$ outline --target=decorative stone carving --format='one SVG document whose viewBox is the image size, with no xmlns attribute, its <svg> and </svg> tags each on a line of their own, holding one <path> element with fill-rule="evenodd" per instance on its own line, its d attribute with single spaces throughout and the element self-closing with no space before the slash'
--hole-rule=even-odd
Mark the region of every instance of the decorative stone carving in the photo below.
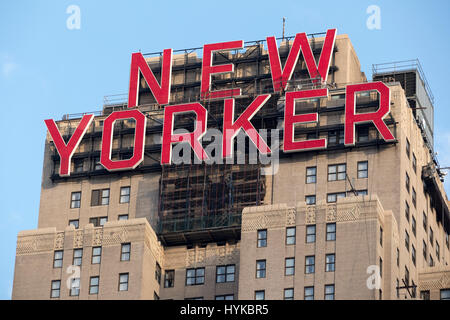
<svg viewBox="0 0 450 320">
<path fill-rule="evenodd" d="M 287 226 L 291 226 L 296 224 L 296 210 L 293 208 L 290 209 L 289 208 L 286 214 L 286 224 Z"/>
<path fill-rule="evenodd" d="M 103 233 L 103 228 L 97 228 L 99 229 L 95 229 L 94 232 L 92 239 L 92 246 L 100 246 L 102 245 Z"/>
<path fill-rule="evenodd" d="M 336 222 L 337 220 L 337 205 L 335 204 L 331 204 L 326 207 L 326 221 L 329 222 Z"/>
<path fill-rule="evenodd" d="M 82 248 L 83 246 L 83 231 L 81 230 L 77 230 L 76 232 L 75 230 L 73 241 L 73 248 Z"/>
<path fill-rule="evenodd" d="M 305 223 L 308 224 L 315 224 L 316 222 L 316 210 L 315 206 L 309 206 L 306 208 L 305 217 Z"/>
<path fill-rule="evenodd" d="M 57 233 L 55 238 L 54 247 L 55 250 L 62 250 L 64 247 L 64 233 L 62 232 L 58 233 Z"/>
</svg>

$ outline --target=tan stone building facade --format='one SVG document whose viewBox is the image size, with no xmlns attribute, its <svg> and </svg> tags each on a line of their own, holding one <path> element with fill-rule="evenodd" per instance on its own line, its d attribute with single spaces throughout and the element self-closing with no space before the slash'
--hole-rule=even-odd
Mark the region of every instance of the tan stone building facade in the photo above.
<svg viewBox="0 0 450 320">
<path fill-rule="evenodd" d="M 300 126 L 296 131 L 296 139 L 303 140 L 312 136 L 329 139 L 327 150 L 281 155 L 273 175 L 257 175 L 258 190 L 240 189 L 238 178 L 247 189 L 256 184 L 246 183 L 245 169 L 233 167 L 230 172 L 234 186 L 215 198 L 211 196 L 217 185 L 211 182 L 205 204 L 194 202 L 194 193 L 184 193 L 183 166 L 168 173 L 159 164 L 162 112 L 154 103 L 144 81 L 141 85 L 140 109 L 151 121 L 147 122 L 145 160 L 134 171 L 107 173 L 98 163 L 103 120 L 113 111 L 127 106 L 107 105 L 95 118 L 72 160 L 71 176 L 63 179 L 58 176 L 59 159 L 49 135 L 46 139 L 38 229 L 20 232 L 18 238 L 13 293 L 13 299 L 357 299 L 450 299 L 449 205 L 432 149 L 417 114 L 411 106 L 405 85 L 395 77 L 383 79 L 391 91 L 391 113 L 385 120 L 397 140 L 392 143 L 383 142 L 374 126 L 358 126 L 356 147 L 344 147 L 343 140 L 345 85 L 367 81 L 347 35 L 337 35 L 328 81 L 329 97 L 299 102 L 297 110 L 319 110 L 319 123 Z M 261 43 L 247 47 L 245 53 L 228 54 L 236 61 L 236 77 L 243 82 L 262 71 L 261 83 L 248 84 L 246 93 L 249 97 L 270 87 L 270 79 L 264 78 L 270 71 L 265 50 Z M 191 52 L 174 56 L 172 100 L 177 103 L 190 101 L 200 76 L 197 56 Z M 124 121 L 115 129 L 112 159 L 122 159 L 130 153 L 134 124 Z M 377 92 L 357 95 L 357 108 L 365 112 L 377 110 Z M 61 132 L 70 137 L 80 118 L 67 116 L 57 124 Z M 228 81 L 240 82 L 228 75 L 217 77 L 217 88 L 226 87 Z M 305 64 L 301 61 L 294 72 L 300 82 L 304 80 Z M 312 39 L 313 51 L 318 57 L 322 37 Z M 275 109 L 282 99 L 274 93 L 269 103 Z M 157 70 L 159 58 L 148 58 L 149 65 Z M 222 212 L 207 218 L 197 212 Z M 258 194 L 256 201 L 250 196 L 239 198 L 240 194 Z M 178 172 L 180 176 L 173 184 L 169 178 Z M 289 43 L 285 40 L 280 49 L 281 56 Z M 275 124 L 280 121 L 279 113 L 273 120 Z M 259 50 L 259 56 L 252 57 L 254 50 Z M 188 183 L 187 190 L 196 188 Z M 208 108 L 214 111 L 214 101 Z"/>
</svg>

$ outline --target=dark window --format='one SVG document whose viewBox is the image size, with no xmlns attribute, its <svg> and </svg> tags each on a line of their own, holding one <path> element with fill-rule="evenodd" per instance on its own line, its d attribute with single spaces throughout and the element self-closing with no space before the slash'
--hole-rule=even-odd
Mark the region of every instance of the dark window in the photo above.
<svg viewBox="0 0 450 320">
<path fill-rule="evenodd" d="M 405 266 L 405 282 L 408 286 L 409 284 L 410 277 L 408 268 Z"/>
<path fill-rule="evenodd" d="M 59 280 L 53 280 L 51 283 L 51 293 L 50 297 L 53 298 L 59 298 L 60 296 L 61 281 Z"/>
<path fill-rule="evenodd" d="M 334 130 L 328 132 L 328 144 L 331 145 L 344 144 L 344 130 Z"/>
<path fill-rule="evenodd" d="M 99 157 L 95 157 L 97 158 L 94 158 L 94 170 L 102 170 L 103 168 L 103 167 L 100 162 L 100 158 Z"/>
<path fill-rule="evenodd" d="M 89 294 L 98 294 L 99 290 L 99 276 L 93 276 L 95 277 L 90 277 L 90 283 L 89 290 Z"/>
<path fill-rule="evenodd" d="M 412 202 L 415 208 L 416 206 L 416 199 L 417 195 L 416 197 L 416 192 L 414 187 L 412 187 Z"/>
<path fill-rule="evenodd" d="M 324 295 L 325 300 L 334 300 L 335 292 L 335 288 L 334 284 L 330 284 L 332 285 L 325 285 L 325 297 Z"/>
<path fill-rule="evenodd" d="M 427 258 L 427 245 L 424 239 L 423 242 L 423 256 L 426 262 Z"/>
<path fill-rule="evenodd" d="M 70 208 L 80 208 L 81 202 L 81 192 L 72 192 L 71 195 L 71 203 Z"/>
<path fill-rule="evenodd" d="M 92 250 L 92 264 L 98 264 L 102 261 L 101 260 L 102 247 L 93 247 Z"/>
<path fill-rule="evenodd" d="M 128 220 L 129 217 L 128 214 L 122 214 L 124 215 L 119 215 L 118 218 L 119 221 L 126 220 Z"/>
<path fill-rule="evenodd" d="M 441 289 L 440 292 L 440 299 L 443 300 L 450 300 L 450 289 Z"/>
<path fill-rule="evenodd" d="M 415 267 L 416 265 L 416 250 L 413 244 L 412 245 L 411 255 L 412 257 L 412 261 Z"/>
<path fill-rule="evenodd" d="M 128 186 L 126 187 L 121 187 L 120 192 L 120 203 L 129 203 L 130 201 L 130 187 Z"/>
<path fill-rule="evenodd" d="M 327 195 L 327 202 L 330 203 L 336 203 L 338 199 L 344 198 L 346 197 L 346 193 L 344 192 L 340 192 L 342 193 L 331 193 Z"/>
<path fill-rule="evenodd" d="M 418 172 L 417 171 L 417 160 L 415 155 L 413 152 L 412 164 L 414 173 Z"/>
<path fill-rule="evenodd" d="M 255 291 L 255 300 L 265 300 L 265 291 L 263 290 L 257 290 L 259 291 Z"/>
<path fill-rule="evenodd" d="M 110 190 L 108 189 L 101 189 L 97 190 L 92 190 L 91 201 L 91 206 L 109 205 L 109 200 Z"/>
<path fill-rule="evenodd" d="M 432 267 L 435 265 L 434 260 L 431 254 L 430 255 L 429 259 L 430 258 L 429 266 Z"/>
<path fill-rule="evenodd" d="M 186 272 L 186 286 L 199 285 L 200 285 L 204 284 L 205 278 L 205 269 L 206 268 L 203 267 L 199 268 L 195 268 L 187 269 Z"/>
<path fill-rule="evenodd" d="M 74 161 L 74 172 L 78 173 L 79 172 L 83 172 L 83 166 L 84 162 L 83 159 L 77 159 L 75 160 Z"/>
<path fill-rule="evenodd" d="M 159 285 L 161 282 L 161 276 L 162 272 L 161 267 L 158 262 L 156 262 L 155 269 L 155 279 Z"/>
<path fill-rule="evenodd" d="M 292 288 L 286 288 L 288 289 L 284 289 L 284 300 L 294 300 L 294 289 Z"/>
<path fill-rule="evenodd" d="M 75 266 L 81 266 L 82 262 L 82 259 L 83 249 L 74 249 L 73 254 L 73 263 L 71 263 Z"/>
<path fill-rule="evenodd" d="M 328 181 L 345 180 L 346 176 L 346 164 L 339 164 L 337 165 L 329 165 L 328 168 Z"/>
<path fill-rule="evenodd" d="M 89 223 L 93 224 L 95 228 L 96 227 L 104 226 L 108 219 L 107 217 L 94 217 L 89 219 Z"/>
<path fill-rule="evenodd" d="M 401 266 L 400 265 L 400 253 L 398 247 L 396 250 L 396 257 L 397 267 Z"/>
<path fill-rule="evenodd" d="M 79 296 L 80 290 L 80 278 L 74 278 L 71 280 L 70 295 L 71 296 Z"/>
<path fill-rule="evenodd" d="M 316 225 L 307 225 L 306 228 L 306 243 L 314 243 L 316 240 Z"/>
<path fill-rule="evenodd" d="M 326 254 L 326 262 L 325 271 L 328 272 L 334 272 L 335 270 L 335 254 Z"/>
<path fill-rule="evenodd" d="M 305 259 L 305 273 L 308 274 L 315 273 L 315 256 L 306 256 Z"/>
<path fill-rule="evenodd" d="M 232 294 L 228 294 L 230 295 L 221 295 L 215 296 L 215 300 L 234 300 L 234 295 Z"/>
<path fill-rule="evenodd" d="M 123 274 L 119 274 L 119 286 L 118 290 L 121 291 L 128 291 L 129 277 L 129 273 L 121 273 Z"/>
<path fill-rule="evenodd" d="M 61 250 L 54 252 L 54 256 L 53 267 L 56 268 L 62 268 L 63 262 L 63 251 Z"/>
<path fill-rule="evenodd" d="M 307 140 L 311 140 L 316 139 L 318 138 L 318 134 L 315 132 L 310 132 L 312 133 L 307 133 L 306 141 Z"/>
<path fill-rule="evenodd" d="M 305 287 L 304 290 L 304 300 L 314 300 L 314 287 L 312 286 L 308 287 Z"/>
<path fill-rule="evenodd" d="M 257 233 L 257 247 L 266 247 L 267 245 L 267 229 L 262 229 L 264 230 L 258 230 Z"/>
<path fill-rule="evenodd" d="M 317 169 L 316 167 L 309 167 L 307 168 L 306 169 L 306 182 L 307 184 L 311 184 L 316 183 L 316 179 Z"/>
<path fill-rule="evenodd" d="M 429 237 L 430 241 L 430 245 L 433 246 L 434 237 L 434 233 L 432 228 L 430 226 L 430 232 Z"/>
<path fill-rule="evenodd" d="M 307 205 L 315 205 L 316 203 L 316 196 L 314 195 L 309 195 L 311 196 L 306 196 L 305 199 Z"/>
<path fill-rule="evenodd" d="M 410 245 L 409 232 L 408 234 L 407 230 L 405 230 L 405 246 L 408 251 L 410 250 Z"/>
<path fill-rule="evenodd" d="M 414 216 L 412 216 L 411 225 L 413 235 L 416 236 L 416 220 Z"/>
<path fill-rule="evenodd" d="M 296 243 L 296 227 L 290 227 L 286 228 L 286 245 L 292 245 Z"/>
<path fill-rule="evenodd" d="M 408 173 L 406 173 L 405 178 L 406 176 L 405 181 L 405 185 L 408 192 L 409 194 L 410 190 L 410 179 Z"/>
<path fill-rule="evenodd" d="M 445 234 L 446 244 L 447 248 L 449 248 L 449 234 L 447 233 Z"/>
<path fill-rule="evenodd" d="M 358 169 L 357 175 L 358 179 L 367 178 L 368 178 L 368 161 L 361 161 L 363 162 L 358 162 L 357 167 L 357 171 Z"/>
<path fill-rule="evenodd" d="M 335 241 L 336 239 L 336 223 L 328 223 L 326 226 L 326 240 L 329 241 Z"/>
<path fill-rule="evenodd" d="M 235 271 L 236 269 L 234 263 L 233 265 L 229 265 L 217 266 L 216 269 L 216 283 L 233 282 L 234 282 L 235 278 Z"/>
<path fill-rule="evenodd" d="M 410 143 L 408 139 L 406 137 L 406 153 L 408 157 L 409 159 L 410 157 Z"/>
<path fill-rule="evenodd" d="M 427 214 L 426 216 L 425 212 L 423 212 L 423 227 L 426 233 L 427 231 L 428 223 L 427 218 Z"/>
<path fill-rule="evenodd" d="M 257 260 L 256 263 L 256 278 L 265 278 L 266 276 L 266 260 Z"/>
<path fill-rule="evenodd" d="M 430 300 L 430 292 L 429 290 L 425 290 L 420 292 L 420 296 L 421 300 Z"/>
<path fill-rule="evenodd" d="M 73 225 L 75 228 L 76 229 L 80 228 L 79 227 L 79 220 L 69 220 L 69 226 Z"/>
<path fill-rule="evenodd" d="M 405 201 L 405 216 L 408 222 L 410 221 L 410 207 L 408 203 L 408 202 Z"/>
<path fill-rule="evenodd" d="M 130 259 L 131 248 L 131 244 L 129 243 L 123 243 L 121 246 L 121 257 L 120 261 L 129 261 Z"/>
<path fill-rule="evenodd" d="M 164 288 L 169 288 L 174 287 L 175 270 L 167 270 L 165 271 L 164 280 Z"/>
<path fill-rule="evenodd" d="M 440 261 L 440 246 L 438 242 L 436 240 L 436 257 L 437 261 Z"/>
<path fill-rule="evenodd" d="M 379 237 L 380 235 L 379 241 L 381 246 L 383 246 L 383 229 L 380 225 L 380 233 Z"/>
<path fill-rule="evenodd" d="M 362 127 L 357 129 L 357 141 L 360 142 L 365 142 L 369 141 L 369 128 L 367 127 Z"/>
<path fill-rule="evenodd" d="M 285 276 L 295 275 L 295 258 L 286 258 L 285 261 Z"/>
<path fill-rule="evenodd" d="M 384 276 L 383 275 L 383 261 L 381 257 L 379 259 L 380 277 Z"/>
</svg>

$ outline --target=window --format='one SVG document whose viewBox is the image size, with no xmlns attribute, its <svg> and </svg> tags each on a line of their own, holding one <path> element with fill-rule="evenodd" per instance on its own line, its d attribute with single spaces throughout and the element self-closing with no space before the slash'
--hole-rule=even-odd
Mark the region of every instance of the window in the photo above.
<svg viewBox="0 0 450 320">
<path fill-rule="evenodd" d="M 400 296 L 399 291 L 400 283 L 398 277 L 396 280 L 396 297 L 399 298 Z"/>
<path fill-rule="evenodd" d="M 80 278 L 74 278 L 71 280 L 70 295 L 71 296 L 79 296 L 80 290 Z"/>
<path fill-rule="evenodd" d="M 401 266 L 400 265 L 400 255 L 399 248 L 397 248 L 396 251 L 396 257 L 397 267 Z"/>
<path fill-rule="evenodd" d="M 267 245 L 267 229 L 262 229 L 264 230 L 258 230 L 257 233 L 257 247 L 266 247 Z"/>
<path fill-rule="evenodd" d="M 71 263 L 75 266 L 81 266 L 82 262 L 82 259 L 83 249 L 75 249 L 73 252 L 73 263 Z"/>
<path fill-rule="evenodd" d="M 365 142 L 369 141 L 369 128 L 367 127 L 361 127 L 357 129 L 357 141 L 360 142 Z"/>
<path fill-rule="evenodd" d="M 414 216 L 412 216 L 411 226 L 413 235 L 416 236 L 416 220 Z"/>
<path fill-rule="evenodd" d="M 70 208 L 80 208 L 81 202 L 81 192 L 72 192 L 71 197 L 71 203 Z"/>
<path fill-rule="evenodd" d="M 427 258 L 427 245 L 424 239 L 423 242 L 423 256 L 426 262 Z"/>
<path fill-rule="evenodd" d="M 93 276 L 95 277 L 90 277 L 90 283 L 89 290 L 89 294 L 98 294 L 99 290 L 99 276 Z"/>
<path fill-rule="evenodd" d="M 54 252 L 54 256 L 53 267 L 56 268 L 62 268 L 63 260 L 63 251 L 61 250 Z"/>
<path fill-rule="evenodd" d="M 434 260 L 431 254 L 430 254 L 429 258 L 430 258 L 429 266 L 432 267 L 435 265 Z"/>
<path fill-rule="evenodd" d="M 288 289 L 284 289 L 284 300 L 294 300 L 294 289 L 292 288 L 286 288 Z"/>
<path fill-rule="evenodd" d="M 446 244 L 447 248 L 449 248 L 449 234 L 447 233 L 445 234 Z"/>
<path fill-rule="evenodd" d="M 326 254 L 326 260 L 325 271 L 328 272 L 334 272 L 335 270 L 335 254 Z"/>
<path fill-rule="evenodd" d="M 406 173 L 405 178 L 406 176 L 405 181 L 405 185 L 408 192 L 409 194 L 410 190 L 410 179 L 408 173 Z"/>
<path fill-rule="evenodd" d="M 255 291 L 255 300 L 264 300 L 265 298 L 265 291 L 263 290 L 258 290 L 260 291 Z"/>
<path fill-rule="evenodd" d="M 412 261 L 415 267 L 416 265 L 416 250 L 413 244 L 412 243 L 412 248 L 411 253 L 412 257 Z"/>
<path fill-rule="evenodd" d="M 440 299 L 443 300 L 450 300 L 450 289 L 441 289 L 440 292 Z"/>
<path fill-rule="evenodd" d="M 418 172 L 417 171 L 417 160 L 415 155 L 413 152 L 412 164 L 414 173 Z"/>
<path fill-rule="evenodd" d="M 310 140 L 317 139 L 318 137 L 318 136 L 317 132 L 309 132 L 311 133 L 307 133 L 307 135 L 306 140 Z"/>
<path fill-rule="evenodd" d="M 357 196 L 366 196 L 368 195 L 368 191 L 366 190 L 358 190 L 357 192 L 356 190 Z"/>
<path fill-rule="evenodd" d="M 161 267 L 158 262 L 156 262 L 155 269 L 155 279 L 159 285 L 161 282 L 161 276 L 162 272 Z"/>
<path fill-rule="evenodd" d="M 95 171 L 100 170 L 104 169 L 103 168 L 102 164 L 100 162 L 100 157 L 95 157 L 94 160 L 94 169 Z"/>
<path fill-rule="evenodd" d="M 334 130 L 328 132 L 328 144 L 331 145 L 344 144 L 344 130 Z"/>
<path fill-rule="evenodd" d="M 308 195 L 310 196 L 306 196 L 305 199 L 307 205 L 315 205 L 316 203 L 316 196 L 314 195 Z"/>
<path fill-rule="evenodd" d="M 128 214 L 122 214 L 124 215 L 119 215 L 118 218 L 119 221 L 126 220 L 128 220 L 128 216 L 129 218 Z"/>
<path fill-rule="evenodd" d="M 416 192 L 414 187 L 412 187 L 412 202 L 415 208 L 416 208 Z"/>
<path fill-rule="evenodd" d="M 409 285 L 409 281 L 410 277 L 408 268 L 405 266 L 405 282 L 408 286 Z"/>
<path fill-rule="evenodd" d="M 59 298 L 60 296 L 61 281 L 59 280 L 53 280 L 51 283 L 51 293 L 50 297 L 53 298 Z"/>
<path fill-rule="evenodd" d="M 316 183 L 316 178 L 317 168 L 315 167 L 309 167 L 307 168 L 306 169 L 306 183 L 308 184 L 312 184 Z"/>
<path fill-rule="evenodd" d="M 314 300 L 314 287 L 312 286 L 308 287 L 305 287 L 304 290 L 304 300 Z"/>
<path fill-rule="evenodd" d="M 410 143 L 408 139 L 406 137 L 406 153 L 408 157 L 409 159 L 410 157 Z"/>
<path fill-rule="evenodd" d="M 129 203 L 130 201 L 130 187 L 128 186 L 126 187 L 121 187 L 120 192 L 120 203 Z"/>
<path fill-rule="evenodd" d="M 430 300 L 430 292 L 429 290 L 425 290 L 420 292 L 420 296 L 421 300 Z"/>
<path fill-rule="evenodd" d="M 286 228 L 286 245 L 292 245 L 296 243 L 296 227 L 290 227 Z"/>
<path fill-rule="evenodd" d="M 408 203 L 408 202 L 405 201 L 405 216 L 408 222 L 410 221 L 410 207 Z"/>
<path fill-rule="evenodd" d="M 436 240 L 436 257 L 437 261 L 440 261 L 440 246 L 438 242 Z"/>
<path fill-rule="evenodd" d="M 96 227 L 104 226 L 108 219 L 107 217 L 94 217 L 89 219 L 89 223 L 93 224 L 95 228 Z"/>
<path fill-rule="evenodd" d="M 346 193 L 344 192 L 340 192 L 342 193 L 331 193 L 327 195 L 327 202 L 330 203 L 336 203 L 338 199 L 344 198 L 346 197 Z"/>
<path fill-rule="evenodd" d="M 425 212 L 423 212 L 423 227 L 426 233 L 427 231 L 428 224 L 427 219 L 427 214 L 426 216 Z"/>
<path fill-rule="evenodd" d="M 266 260 L 257 260 L 256 263 L 256 278 L 265 278 L 266 276 Z"/>
<path fill-rule="evenodd" d="M 101 260 L 102 247 L 93 247 L 92 250 L 92 264 L 100 264 Z"/>
<path fill-rule="evenodd" d="M 364 161 L 362 162 L 358 162 L 357 167 L 357 175 L 358 179 L 368 178 L 368 161 Z"/>
<path fill-rule="evenodd" d="M 164 280 L 164 288 L 170 288 L 174 287 L 175 270 L 167 270 L 165 271 Z"/>
<path fill-rule="evenodd" d="M 125 243 L 121 245 L 121 257 L 120 261 L 130 261 L 131 244 L 129 243 Z"/>
<path fill-rule="evenodd" d="M 380 236 L 379 240 L 380 244 L 380 246 L 383 246 L 383 229 L 380 225 L 380 233 L 379 237 Z"/>
<path fill-rule="evenodd" d="M 101 189 L 97 190 L 92 190 L 91 201 L 91 206 L 109 205 L 109 198 L 110 190 L 108 189 Z"/>
<path fill-rule="evenodd" d="M 75 229 L 78 229 L 79 227 L 79 220 L 69 220 L 69 226 L 74 226 Z"/>
<path fill-rule="evenodd" d="M 129 273 L 121 273 L 123 274 L 119 274 L 119 291 L 128 291 L 129 275 Z"/>
<path fill-rule="evenodd" d="M 295 275 L 295 258 L 286 258 L 285 261 L 285 276 Z"/>
<path fill-rule="evenodd" d="M 336 223 L 328 223 L 326 226 L 326 240 L 329 241 L 335 241 L 336 239 Z"/>
<path fill-rule="evenodd" d="M 430 245 L 433 246 L 434 237 L 434 233 L 432 228 L 430 226 L 430 232 L 429 237 L 430 241 Z"/>
<path fill-rule="evenodd" d="M 83 159 L 75 159 L 74 162 L 74 172 L 78 173 L 79 172 L 83 172 L 83 161 L 84 163 Z"/>
<path fill-rule="evenodd" d="M 306 256 L 305 259 L 305 273 L 307 274 L 311 274 L 315 272 L 315 256 Z"/>
<path fill-rule="evenodd" d="M 230 295 L 221 295 L 215 296 L 215 300 L 234 300 L 234 295 L 232 294 L 228 294 Z"/>
<path fill-rule="evenodd" d="M 235 265 L 233 264 L 234 265 L 218 266 L 216 268 L 216 283 L 233 282 L 235 281 Z"/>
<path fill-rule="evenodd" d="M 383 275 L 383 261 L 381 257 L 379 259 L 380 277 L 384 276 Z"/>
<path fill-rule="evenodd" d="M 346 176 L 346 164 L 339 164 L 337 165 L 329 165 L 328 168 L 328 181 L 345 180 Z"/>
<path fill-rule="evenodd" d="M 187 269 L 186 272 L 186 286 L 199 285 L 200 285 L 204 284 L 205 276 L 205 269 L 206 268 L 203 267 L 199 268 L 195 268 Z"/>
<path fill-rule="evenodd" d="M 325 285 L 325 297 L 324 295 L 325 300 L 334 300 L 335 290 L 335 288 L 334 284 L 330 284 L 332 285 Z"/>
<path fill-rule="evenodd" d="M 410 243 L 409 234 L 405 229 L 405 246 L 408 251 L 410 250 Z"/>
<path fill-rule="evenodd" d="M 306 228 L 306 243 L 314 243 L 316 240 L 316 225 L 307 225 Z"/>
</svg>

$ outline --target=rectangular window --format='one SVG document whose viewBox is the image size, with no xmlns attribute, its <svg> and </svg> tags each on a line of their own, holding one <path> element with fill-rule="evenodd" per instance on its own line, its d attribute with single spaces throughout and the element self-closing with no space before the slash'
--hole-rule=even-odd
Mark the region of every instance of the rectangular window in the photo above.
<svg viewBox="0 0 450 320">
<path fill-rule="evenodd" d="M 161 267 L 158 262 L 156 262 L 155 269 L 155 279 L 158 284 L 162 283 L 161 282 L 161 278 L 162 272 Z"/>
<path fill-rule="evenodd" d="M 102 247 L 93 247 L 92 250 L 92 264 L 99 264 L 101 263 L 101 259 Z"/>
<path fill-rule="evenodd" d="M 288 289 L 284 289 L 284 300 L 294 300 L 294 289 L 292 288 L 286 288 Z"/>
<path fill-rule="evenodd" d="M 61 281 L 59 280 L 53 280 L 51 283 L 51 293 L 50 297 L 53 298 L 59 298 L 60 296 Z"/>
<path fill-rule="evenodd" d="M 304 290 L 304 300 L 314 300 L 314 287 L 312 286 L 308 287 L 305 287 Z"/>
<path fill-rule="evenodd" d="M 440 292 L 440 299 L 443 300 L 450 300 L 450 289 L 441 289 Z"/>
<path fill-rule="evenodd" d="M 409 194 L 410 190 L 410 179 L 408 173 L 406 173 L 405 176 L 405 185 L 408 192 Z"/>
<path fill-rule="evenodd" d="M 342 193 L 331 193 L 327 195 L 327 202 L 330 203 L 336 203 L 338 199 L 344 198 L 346 197 L 346 193 L 344 192 L 340 192 Z"/>
<path fill-rule="evenodd" d="M 257 247 L 267 247 L 267 229 L 262 229 L 264 230 L 258 230 L 257 233 Z"/>
<path fill-rule="evenodd" d="M 344 130 L 333 130 L 328 132 L 328 145 L 331 145 L 344 144 Z"/>
<path fill-rule="evenodd" d="M 309 167 L 307 168 L 306 169 L 306 183 L 308 184 L 312 184 L 316 183 L 316 179 L 317 169 L 316 167 Z"/>
<path fill-rule="evenodd" d="M 295 258 L 286 258 L 285 261 L 285 276 L 295 275 Z"/>
<path fill-rule="evenodd" d="M 128 216 L 129 218 L 128 214 L 122 214 L 124 215 L 119 215 L 118 218 L 119 221 L 128 220 Z"/>
<path fill-rule="evenodd" d="M 118 291 L 128 291 L 129 277 L 129 273 L 122 273 L 120 274 L 119 275 L 119 286 Z"/>
<path fill-rule="evenodd" d="M 256 263 L 256 278 L 265 278 L 266 276 L 266 260 L 257 260 Z"/>
<path fill-rule="evenodd" d="M 365 142 L 369 141 L 369 128 L 367 127 L 361 127 L 357 129 L 357 141 L 360 142 Z"/>
<path fill-rule="evenodd" d="M 130 261 L 131 245 L 130 243 L 123 243 L 121 246 L 121 257 L 120 261 Z"/>
<path fill-rule="evenodd" d="M 423 256 L 425 261 L 427 261 L 427 245 L 424 239 L 423 242 Z"/>
<path fill-rule="evenodd" d="M 286 228 L 286 245 L 294 245 L 296 242 L 296 227 L 290 227 Z"/>
<path fill-rule="evenodd" d="M 129 203 L 130 201 L 130 187 L 128 186 L 126 187 L 121 187 L 120 192 L 120 203 Z"/>
<path fill-rule="evenodd" d="M 324 295 L 325 300 L 334 300 L 335 294 L 335 288 L 334 284 L 329 284 L 331 285 L 325 285 L 325 297 Z"/>
<path fill-rule="evenodd" d="M 409 284 L 410 277 L 408 268 L 405 266 L 405 282 L 408 286 Z"/>
<path fill-rule="evenodd" d="M 326 228 L 326 241 L 335 241 L 336 239 L 336 223 L 327 223 Z"/>
<path fill-rule="evenodd" d="M 415 267 L 416 265 L 416 250 L 413 244 L 412 245 L 411 255 L 412 257 L 412 261 Z"/>
<path fill-rule="evenodd" d="M 328 168 L 328 181 L 334 181 L 341 180 L 345 180 L 346 176 L 346 164 L 338 164 L 336 165 L 329 165 Z"/>
<path fill-rule="evenodd" d="M 61 250 L 57 250 L 59 251 L 54 251 L 54 256 L 53 267 L 56 268 L 62 268 L 63 262 L 63 251 Z"/>
<path fill-rule="evenodd" d="M 380 225 L 380 233 L 379 237 L 380 236 L 379 240 L 380 246 L 383 246 L 383 229 Z"/>
<path fill-rule="evenodd" d="M 306 256 L 305 259 L 305 272 L 306 274 L 310 274 L 315 273 L 315 256 Z"/>
<path fill-rule="evenodd" d="M 79 220 L 69 220 L 69 226 L 74 226 L 75 229 L 78 229 L 79 227 Z"/>
<path fill-rule="evenodd" d="M 408 202 L 405 201 L 405 216 L 408 222 L 410 221 L 410 207 L 408 203 Z"/>
<path fill-rule="evenodd" d="M 109 205 L 109 200 L 110 190 L 108 189 L 100 189 L 96 190 L 92 190 L 91 199 L 91 206 Z"/>
<path fill-rule="evenodd" d="M 358 162 L 357 167 L 357 175 L 358 179 L 368 178 L 368 161 L 361 161 L 363 162 Z"/>
<path fill-rule="evenodd" d="M 417 160 L 415 155 L 413 152 L 412 163 L 414 173 L 418 172 L 417 171 Z"/>
<path fill-rule="evenodd" d="M 436 257 L 437 261 L 440 261 L 440 246 L 438 242 L 436 240 Z"/>
<path fill-rule="evenodd" d="M 335 270 L 335 254 L 326 254 L 326 259 L 325 272 L 334 272 Z"/>
<path fill-rule="evenodd" d="M 73 254 L 73 263 L 71 263 L 75 266 L 81 266 L 82 262 L 82 259 L 83 249 L 74 249 Z"/>
<path fill-rule="evenodd" d="M 314 195 L 310 195 L 305 197 L 305 201 L 307 205 L 315 205 L 316 203 L 316 196 Z"/>
<path fill-rule="evenodd" d="M 406 137 L 406 153 L 408 157 L 409 159 L 410 157 L 410 143 L 408 139 Z"/>
<path fill-rule="evenodd" d="M 416 200 L 416 192 L 414 187 L 412 187 L 412 202 L 415 208 L 417 207 Z"/>
<path fill-rule="evenodd" d="M 230 295 L 221 295 L 215 296 L 215 300 L 234 300 L 234 295 L 232 294 L 228 294 Z"/>
<path fill-rule="evenodd" d="M 98 294 L 99 290 L 99 276 L 93 276 L 95 277 L 90 277 L 90 283 L 89 290 L 89 294 Z"/>
<path fill-rule="evenodd" d="M 167 270 L 165 271 L 164 280 L 164 288 L 170 288 L 174 287 L 175 270 Z"/>
<path fill-rule="evenodd" d="M 94 169 L 95 171 L 100 170 L 104 169 L 103 168 L 102 164 L 100 162 L 100 157 L 95 157 L 94 160 Z"/>
<path fill-rule="evenodd" d="M 93 224 L 95 228 L 96 227 L 99 227 L 104 226 L 108 219 L 107 217 L 94 217 L 89 219 L 89 223 Z"/>
<path fill-rule="evenodd" d="M 410 250 L 410 245 L 409 232 L 408 234 L 407 230 L 405 230 L 405 246 L 408 251 Z"/>
<path fill-rule="evenodd" d="M 255 291 L 255 300 L 265 300 L 265 291 L 263 290 L 257 290 L 259 291 Z"/>
<path fill-rule="evenodd" d="M 316 225 L 307 225 L 306 228 L 306 243 L 314 243 L 316 240 Z"/>
<path fill-rule="evenodd" d="M 430 232 L 429 237 L 430 241 L 430 245 L 433 246 L 434 237 L 434 233 L 432 228 L 430 226 Z"/>
<path fill-rule="evenodd" d="M 413 235 L 416 236 L 416 220 L 414 216 L 412 216 L 411 225 Z"/>
<path fill-rule="evenodd" d="M 431 254 L 430 253 L 429 259 L 430 257 L 429 266 L 432 267 L 435 265 L 434 260 Z"/>
<path fill-rule="evenodd" d="M 80 278 L 72 278 L 70 290 L 70 296 L 79 296 L 80 290 Z"/>
<path fill-rule="evenodd" d="M 199 268 L 195 268 L 187 269 L 186 272 L 186 286 L 200 285 L 204 284 L 205 278 L 205 269 L 206 268 L 203 267 Z"/>
<path fill-rule="evenodd" d="M 81 202 L 81 192 L 72 192 L 71 195 L 71 203 L 70 208 L 80 208 Z"/>
<path fill-rule="evenodd" d="M 427 231 L 428 225 L 427 216 L 424 211 L 423 214 L 423 227 L 425 231 L 426 233 Z"/>
<path fill-rule="evenodd" d="M 421 300 L 430 300 L 430 292 L 429 290 L 425 290 L 420 292 L 420 296 Z"/>
<path fill-rule="evenodd" d="M 397 248 L 396 251 L 396 257 L 397 267 L 401 266 L 400 265 L 400 255 L 399 248 Z"/>
<path fill-rule="evenodd" d="M 383 275 L 383 261 L 381 257 L 379 259 L 380 277 L 384 276 Z"/>
<path fill-rule="evenodd" d="M 235 271 L 236 269 L 234 263 L 233 265 L 229 265 L 217 266 L 216 269 L 216 283 L 234 282 L 235 278 Z"/>
<path fill-rule="evenodd" d="M 449 235 L 447 232 L 445 235 L 446 247 L 449 248 Z"/>
<path fill-rule="evenodd" d="M 84 162 L 83 159 L 74 159 L 74 172 L 76 173 L 83 172 L 83 166 Z"/>
</svg>

